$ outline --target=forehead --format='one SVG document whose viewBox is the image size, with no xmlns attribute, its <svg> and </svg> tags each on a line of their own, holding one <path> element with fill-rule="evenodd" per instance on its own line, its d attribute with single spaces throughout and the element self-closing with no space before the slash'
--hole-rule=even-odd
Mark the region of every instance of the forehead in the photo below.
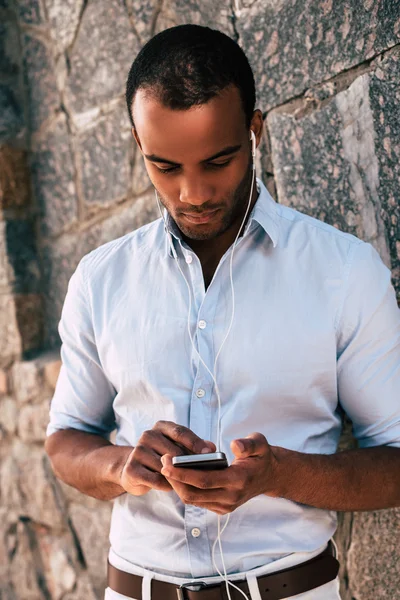
<svg viewBox="0 0 400 600">
<path fill-rule="evenodd" d="M 205 104 L 194 106 L 186 110 L 173 110 L 164 106 L 161 102 L 144 91 L 139 89 L 136 95 L 132 108 L 134 122 L 144 153 L 156 154 L 180 163 L 186 162 L 188 158 L 198 156 L 200 161 L 204 156 L 210 156 L 225 146 L 240 143 L 245 130 L 245 117 L 238 88 L 234 86 L 229 86 L 218 95 Z"/>
</svg>

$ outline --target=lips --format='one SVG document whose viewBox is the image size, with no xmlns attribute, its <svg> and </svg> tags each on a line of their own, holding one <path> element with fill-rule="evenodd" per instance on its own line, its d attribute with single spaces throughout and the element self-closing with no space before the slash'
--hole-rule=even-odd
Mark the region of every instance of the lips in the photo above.
<svg viewBox="0 0 400 600">
<path fill-rule="evenodd" d="M 214 209 L 213 211 L 209 211 L 200 213 L 192 214 L 194 213 L 183 213 L 183 216 L 188 220 L 193 223 L 204 223 L 209 221 L 216 213 L 219 209 Z"/>
</svg>

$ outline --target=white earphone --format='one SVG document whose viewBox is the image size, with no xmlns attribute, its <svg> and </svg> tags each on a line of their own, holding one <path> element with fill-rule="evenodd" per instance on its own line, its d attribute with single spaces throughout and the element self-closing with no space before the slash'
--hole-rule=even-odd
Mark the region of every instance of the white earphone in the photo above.
<svg viewBox="0 0 400 600">
<path fill-rule="evenodd" d="M 253 165 L 253 169 L 255 169 L 254 160 L 255 162 L 256 150 L 256 138 L 254 133 L 252 129 L 250 131 L 250 138 L 252 142 L 252 151 Z"/>
<path fill-rule="evenodd" d="M 219 349 L 215 359 L 213 373 L 209 369 L 196 348 L 190 328 L 191 305 L 192 306 L 190 286 L 180 266 L 178 257 L 173 242 L 171 233 L 168 228 L 167 224 L 156 189 L 155 192 L 157 202 L 161 216 L 164 222 L 165 231 L 169 237 L 171 250 L 179 270 L 186 284 L 188 291 L 189 302 L 187 324 L 188 334 L 193 348 L 198 356 L 200 361 L 211 376 L 215 385 L 215 391 L 218 401 L 217 434 L 217 450 L 220 450 L 220 442 L 221 430 L 220 426 L 221 414 L 221 402 L 216 377 L 216 369 L 218 358 L 232 327 L 235 310 L 235 299 L 233 283 L 232 266 L 234 250 L 241 230 L 246 220 L 250 207 L 254 184 L 255 175 L 256 138 L 253 130 L 250 130 L 250 137 L 252 144 L 251 155 L 252 153 L 252 181 L 249 199 L 244 217 L 232 247 L 230 261 L 230 278 L 232 297 L 232 313 L 230 323 L 228 329 Z M 228 514 L 227 520 L 221 530 L 221 519 L 219 514 L 217 519 L 218 527 L 218 535 L 212 546 L 212 558 L 214 566 L 219 574 L 225 582 L 228 600 L 231 600 L 231 596 L 229 586 L 235 588 L 247 600 L 248 596 L 239 588 L 233 583 L 228 580 L 223 553 L 221 539 L 221 535 L 228 525 L 230 514 Z M 215 547 L 218 542 L 223 569 L 222 573 L 218 567 L 215 560 Z"/>
</svg>

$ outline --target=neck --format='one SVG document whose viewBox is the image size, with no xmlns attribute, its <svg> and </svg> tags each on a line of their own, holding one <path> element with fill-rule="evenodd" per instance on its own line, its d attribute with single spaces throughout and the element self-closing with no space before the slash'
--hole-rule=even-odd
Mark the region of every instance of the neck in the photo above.
<svg viewBox="0 0 400 600">
<path fill-rule="evenodd" d="M 188 238 L 182 234 L 182 237 L 186 242 L 198 256 L 201 262 L 203 259 L 220 261 L 219 260 L 233 243 L 236 238 L 247 208 L 247 202 L 244 209 L 227 230 L 214 238 L 206 240 L 196 240 Z M 247 223 L 251 212 L 258 198 L 258 192 L 255 177 L 254 182 L 252 196 L 249 209 L 247 215 L 240 232 L 239 236 L 243 235 L 243 232 Z"/>
</svg>

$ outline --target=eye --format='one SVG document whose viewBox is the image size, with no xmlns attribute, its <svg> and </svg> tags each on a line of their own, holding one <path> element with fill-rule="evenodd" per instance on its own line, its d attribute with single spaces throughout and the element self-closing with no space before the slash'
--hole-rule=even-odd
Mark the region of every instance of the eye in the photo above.
<svg viewBox="0 0 400 600">
<path fill-rule="evenodd" d="M 229 159 L 229 160 L 222 163 L 209 163 L 207 166 L 211 168 L 221 168 L 228 165 L 231 161 L 233 159 Z M 168 174 L 169 173 L 175 172 L 179 167 L 173 167 L 166 169 L 158 168 L 157 166 L 157 170 L 162 173 Z"/>
</svg>

